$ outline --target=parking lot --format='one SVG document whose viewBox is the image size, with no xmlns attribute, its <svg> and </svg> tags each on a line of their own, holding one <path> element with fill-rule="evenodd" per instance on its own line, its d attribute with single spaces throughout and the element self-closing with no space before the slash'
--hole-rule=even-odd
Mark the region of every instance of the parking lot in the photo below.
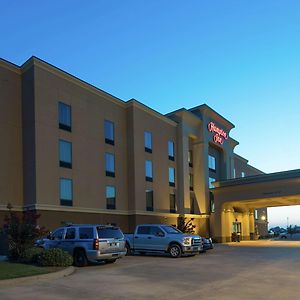
<svg viewBox="0 0 300 300">
<path fill-rule="evenodd" d="M 177 259 L 159 256 L 132 256 L 123 258 L 114 264 L 89 266 L 85 268 L 78 268 L 72 276 L 46 282 L 34 282 L 24 285 L 0 288 L 0 299 L 47 299 L 51 300 L 64 299 L 196 299 L 298 299 L 300 294 L 300 242 L 278 241 L 257 241 L 223 245 L 216 245 L 215 249 L 194 257 L 185 257 Z"/>
</svg>

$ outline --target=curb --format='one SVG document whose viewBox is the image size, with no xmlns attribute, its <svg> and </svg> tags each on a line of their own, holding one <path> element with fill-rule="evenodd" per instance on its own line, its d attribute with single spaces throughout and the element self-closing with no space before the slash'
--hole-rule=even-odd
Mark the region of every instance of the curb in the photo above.
<svg viewBox="0 0 300 300">
<path fill-rule="evenodd" d="M 77 270 L 72 266 L 69 267 L 64 269 L 56 272 L 52 272 L 50 273 L 33 276 L 29 276 L 17 278 L 10 279 L 0 280 L 0 288 L 3 287 L 28 283 L 34 281 L 34 282 L 39 281 L 44 281 L 57 279 L 71 275 Z"/>
</svg>

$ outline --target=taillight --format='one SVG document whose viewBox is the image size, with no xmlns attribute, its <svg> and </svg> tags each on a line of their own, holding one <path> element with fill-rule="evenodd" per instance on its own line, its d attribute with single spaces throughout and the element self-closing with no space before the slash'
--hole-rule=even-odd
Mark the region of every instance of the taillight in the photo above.
<svg viewBox="0 0 300 300">
<path fill-rule="evenodd" d="M 99 250 L 99 240 L 98 239 L 94 239 L 93 244 L 93 249 L 95 250 Z"/>
</svg>

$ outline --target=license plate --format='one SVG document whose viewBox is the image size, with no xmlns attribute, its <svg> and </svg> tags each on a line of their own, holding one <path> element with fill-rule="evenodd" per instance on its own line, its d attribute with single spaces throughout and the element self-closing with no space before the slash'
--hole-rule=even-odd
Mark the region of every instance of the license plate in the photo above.
<svg viewBox="0 0 300 300">
<path fill-rule="evenodd" d="M 110 243 L 110 246 L 113 247 L 119 247 L 119 243 Z"/>
</svg>

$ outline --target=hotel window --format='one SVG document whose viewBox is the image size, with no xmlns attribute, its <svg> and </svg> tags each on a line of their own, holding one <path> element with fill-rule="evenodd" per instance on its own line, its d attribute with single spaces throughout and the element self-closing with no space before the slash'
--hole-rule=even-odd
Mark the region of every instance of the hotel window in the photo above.
<svg viewBox="0 0 300 300">
<path fill-rule="evenodd" d="M 193 186 L 194 186 L 193 180 L 194 182 L 193 176 L 194 175 L 190 173 L 189 176 L 189 187 L 190 191 L 193 191 L 194 190 Z"/>
<path fill-rule="evenodd" d="M 153 190 L 151 190 L 147 189 L 146 192 L 146 210 L 149 211 L 153 211 Z"/>
<path fill-rule="evenodd" d="M 245 172 L 241 172 L 241 176 L 242 178 L 245 177 Z"/>
<path fill-rule="evenodd" d="M 60 167 L 71 168 L 72 168 L 72 143 L 64 140 L 59 140 L 59 163 Z"/>
<path fill-rule="evenodd" d="M 168 141 L 168 156 L 169 160 L 175 161 L 173 160 L 175 160 L 174 149 L 174 142 L 172 141 Z"/>
<path fill-rule="evenodd" d="M 105 166 L 106 176 L 115 177 L 115 158 L 114 154 L 109 153 L 105 153 Z"/>
<path fill-rule="evenodd" d="M 174 193 L 172 193 L 169 195 L 170 201 L 170 213 L 176 213 L 177 209 L 176 208 L 176 197 Z"/>
<path fill-rule="evenodd" d="M 258 210 L 256 209 L 255 208 L 254 213 L 255 220 L 258 220 Z"/>
<path fill-rule="evenodd" d="M 71 106 L 61 102 L 59 102 L 59 128 L 71 132 Z"/>
<path fill-rule="evenodd" d="M 211 213 L 215 212 L 215 208 L 214 195 L 212 192 L 209 193 L 210 197 L 210 211 Z"/>
<path fill-rule="evenodd" d="M 209 155 L 208 159 L 209 169 L 213 171 L 216 171 L 216 160 L 214 156 Z"/>
<path fill-rule="evenodd" d="M 150 160 L 146 160 L 145 163 L 145 177 L 146 181 L 148 181 L 152 182 L 153 180 L 152 164 L 152 161 Z"/>
<path fill-rule="evenodd" d="M 216 179 L 211 177 L 209 177 L 209 188 L 214 188 L 214 187 L 212 183 L 216 181 Z"/>
<path fill-rule="evenodd" d="M 106 208 L 109 209 L 116 209 L 116 190 L 114 186 L 106 186 Z"/>
<path fill-rule="evenodd" d="M 73 188 L 72 179 L 60 178 L 60 204 L 66 206 L 72 206 L 73 198 Z"/>
<path fill-rule="evenodd" d="M 110 121 L 106 120 L 104 121 L 105 135 L 105 143 L 109 144 L 114 145 L 114 123 Z"/>
<path fill-rule="evenodd" d="M 174 187 L 175 185 L 175 168 L 171 167 L 169 167 L 169 186 L 170 186 Z"/>
<path fill-rule="evenodd" d="M 188 162 L 190 167 L 193 167 L 193 154 L 191 150 L 189 150 L 188 153 Z"/>
<path fill-rule="evenodd" d="M 151 153 L 152 153 L 152 133 L 150 132 L 145 131 L 144 134 L 144 143 L 145 151 Z"/>
</svg>

